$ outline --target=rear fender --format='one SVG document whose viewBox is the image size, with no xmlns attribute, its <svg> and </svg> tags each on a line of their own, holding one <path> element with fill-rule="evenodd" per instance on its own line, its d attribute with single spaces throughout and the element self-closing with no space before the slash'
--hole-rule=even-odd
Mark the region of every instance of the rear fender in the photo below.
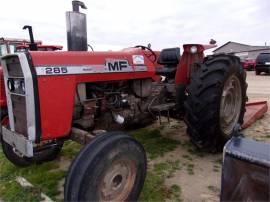
<svg viewBox="0 0 270 202">
<path fill-rule="evenodd" d="M 191 69 L 193 64 L 196 63 L 202 63 L 204 58 L 204 51 L 208 49 L 210 49 L 216 47 L 216 45 L 212 45 L 192 44 L 185 44 L 184 46 L 183 44 L 184 51 L 182 55 L 178 66 L 177 69 L 175 80 L 176 85 L 186 85 L 189 83 L 191 74 L 190 68 Z"/>
</svg>

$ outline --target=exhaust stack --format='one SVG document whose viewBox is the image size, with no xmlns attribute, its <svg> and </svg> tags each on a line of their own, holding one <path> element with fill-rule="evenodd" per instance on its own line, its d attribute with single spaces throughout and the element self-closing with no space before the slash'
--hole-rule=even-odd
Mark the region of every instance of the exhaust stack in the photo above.
<svg viewBox="0 0 270 202">
<path fill-rule="evenodd" d="M 87 41 L 87 25 L 86 14 L 80 12 L 79 9 L 81 6 L 81 9 L 87 9 L 87 8 L 83 2 L 75 0 L 76 1 L 72 1 L 72 5 L 73 11 L 70 11 L 66 12 L 66 16 L 67 36 L 67 41 L 68 51 L 86 51 L 88 50 Z"/>
<path fill-rule="evenodd" d="M 37 51 L 38 50 L 37 43 L 35 43 L 33 35 L 32 26 L 26 25 L 23 27 L 23 31 L 24 30 L 28 29 L 30 38 L 29 50 L 33 51 Z"/>
</svg>

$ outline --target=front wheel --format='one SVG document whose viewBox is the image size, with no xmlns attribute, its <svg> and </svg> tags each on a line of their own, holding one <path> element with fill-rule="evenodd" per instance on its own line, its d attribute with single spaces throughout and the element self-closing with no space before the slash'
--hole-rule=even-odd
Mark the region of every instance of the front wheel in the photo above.
<svg viewBox="0 0 270 202">
<path fill-rule="evenodd" d="M 225 143 L 231 136 L 233 129 L 236 124 L 242 124 L 245 111 L 246 93 L 247 85 L 245 80 L 246 78 L 246 74 L 240 63 L 239 59 L 236 57 L 222 54 L 222 55 L 211 56 L 205 59 L 204 63 L 200 65 L 200 69 L 192 76 L 191 82 L 187 88 L 187 93 L 188 95 L 185 104 L 186 112 L 185 117 L 185 121 L 188 127 L 187 131 L 193 143 L 200 148 L 212 152 L 221 151 Z"/>
<path fill-rule="evenodd" d="M 34 152 L 34 157 L 30 158 L 23 156 L 22 156 L 15 151 L 14 148 L 3 140 L 1 139 L 2 148 L 3 152 L 7 159 L 15 165 L 19 167 L 26 167 L 31 165 L 32 164 L 36 163 L 38 164 L 56 159 L 60 152 L 63 145 L 63 143 L 59 143 L 52 146 L 48 148 L 38 152 Z"/>
<path fill-rule="evenodd" d="M 30 165 L 34 163 L 41 163 L 54 160 L 59 154 L 61 150 L 63 145 L 63 141 L 57 141 L 52 145 L 51 146 L 44 149 L 38 151 L 34 151 L 34 157 L 30 158 L 21 155 L 10 145 L 3 140 L 2 134 L 0 134 L 0 141 L 2 145 L 2 148 L 3 152 L 7 159 L 15 165 L 21 167 L 25 167 Z M 7 126 L 8 128 L 9 124 L 8 116 L 3 116 L 1 120 L 1 125 Z"/>
<path fill-rule="evenodd" d="M 97 137 L 90 143 L 83 148 L 71 165 L 65 184 L 64 199 L 66 201 L 137 201 L 143 186 L 146 174 L 146 156 L 143 147 L 136 140 L 129 136 L 121 133 L 113 132 L 115 133 L 108 133 Z"/>
</svg>

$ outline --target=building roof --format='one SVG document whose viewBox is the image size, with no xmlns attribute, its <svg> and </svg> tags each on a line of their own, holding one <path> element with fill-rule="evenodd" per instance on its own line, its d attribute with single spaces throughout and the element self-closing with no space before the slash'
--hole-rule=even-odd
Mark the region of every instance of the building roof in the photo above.
<svg viewBox="0 0 270 202">
<path fill-rule="evenodd" d="M 226 43 L 212 51 L 215 52 L 228 45 L 229 44 L 233 44 L 231 43 L 244 47 L 246 47 L 247 50 L 245 51 L 251 51 L 265 49 L 270 49 L 270 46 L 254 46 L 241 43 L 229 41 L 229 42 Z"/>
</svg>

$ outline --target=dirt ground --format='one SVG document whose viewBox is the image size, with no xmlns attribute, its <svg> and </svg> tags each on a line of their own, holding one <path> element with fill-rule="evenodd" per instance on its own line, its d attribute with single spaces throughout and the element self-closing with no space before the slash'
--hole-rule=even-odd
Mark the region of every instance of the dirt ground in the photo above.
<svg viewBox="0 0 270 202">
<path fill-rule="evenodd" d="M 167 196 L 174 192 L 175 197 L 163 197 L 162 199 L 155 197 L 146 201 L 165 201 L 165 198 L 170 198 L 166 201 L 219 201 L 221 182 L 222 154 L 213 154 L 198 152 L 190 142 L 186 132 L 186 125 L 181 121 L 171 120 L 170 124 L 167 123 L 167 119 L 164 118 L 162 126 L 158 122 L 146 128 L 159 130 L 161 135 L 168 138 L 178 140 L 174 147 L 155 158 L 148 158 L 148 176 L 153 178 L 148 178 L 148 186 L 145 186 L 143 192 L 147 194 L 155 193 L 158 188 L 162 187 L 161 191 Z M 5 173 L 11 175 L 10 169 L 14 171 L 15 175 L 9 176 L 11 180 L 2 182 L 2 190 L 6 188 L 3 185 L 9 185 L 8 191 L 11 193 L 20 190 L 22 195 L 31 195 L 31 191 L 25 192 L 17 187 L 17 189 L 12 188 L 13 177 L 22 176 L 33 183 L 39 189 L 50 196 L 55 196 L 57 193 L 56 201 L 63 201 L 63 190 L 64 178 L 55 179 L 54 172 L 56 172 L 55 167 L 64 176 L 67 171 L 71 161 L 78 152 L 80 147 L 74 146 L 74 144 L 68 144 L 63 149 L 60 157 L 53 162 L 36 166 L 32 166 L 29 170 L 20 170 L 11 165 L 4 157 L 0 158 L 0 168 L 3 163 L 2 169 L 5 169 Z M 254 101 L 267 100 L 270 104 L 270 75 L 265 75 L 255 76 L 255 72 L 247 72 L 248 92 L 249 101 Z M 250 127 L 243 131 L 246 137 L 254 139 L 259 141 L 270 142 L 270 111 Z M 155 148 L 151 147 L 154 153 L 166 146 L 159 141 Z M 166 178 L 163 182 L 159 177 L 156 183 L 149 183 L 149 181 L 155 181 L 157 175 L 161 175 Z M 170 170 L 168 175 L 163 172 L 165 168 Z M 38 180 L 45 176 L 44 181 Z M 0 192 L 1 190 L 1 178 L 0 180 Z M 55 189 L 60 191 L 55 193 Z M 47 166 L 50 171 L 47 172 Z M 148 187 L 154 184 L 151 188 Z M 176 195 L 173 190 L 177 192 Z"/>
<path fill-rule="evenodd" d="M 173 177 L 166 179 L 166 184 L 169 186 L 176 183 L 182 189 L 181 197 L 183 201 L 219 201 L 219 197 L 221 184 L 221 180 L 222 154 L 206 154 L 200 155 L 192 153 L 188 148 L 181 145 L 175 150 L 166 154 L 163 158 L 159 159 L 158 161 L 170 160 L 171 159 L 178 160 L 184 165 L 188 163 L 192 165 L 193 172 L 190 172 L 190 169 L 182 169 L 175 172 Z M 270 75 L 265 75 L 255 76 L 255 73 L 252 71 L 247 73 L 248 90 L 247 90 L 249 101 L 253 101 L 266 100 L 270 103 Z M 245 136 L 260 141 L 270 142 L 270 111 L 250 127 L 244 130 L 243 132 Z M 185 131 L 185 127 L 184 123 L 180 123 L 180 127 L 178 129 L 169 126 L 164 129 L 169 131 L 164 132 L 169 137 L 188 143 L 188 138 Z M 175 124 L 172 122 L 171 126 Z M 180 134 L 178 133 L 180 128 Z"/>
</svg>

